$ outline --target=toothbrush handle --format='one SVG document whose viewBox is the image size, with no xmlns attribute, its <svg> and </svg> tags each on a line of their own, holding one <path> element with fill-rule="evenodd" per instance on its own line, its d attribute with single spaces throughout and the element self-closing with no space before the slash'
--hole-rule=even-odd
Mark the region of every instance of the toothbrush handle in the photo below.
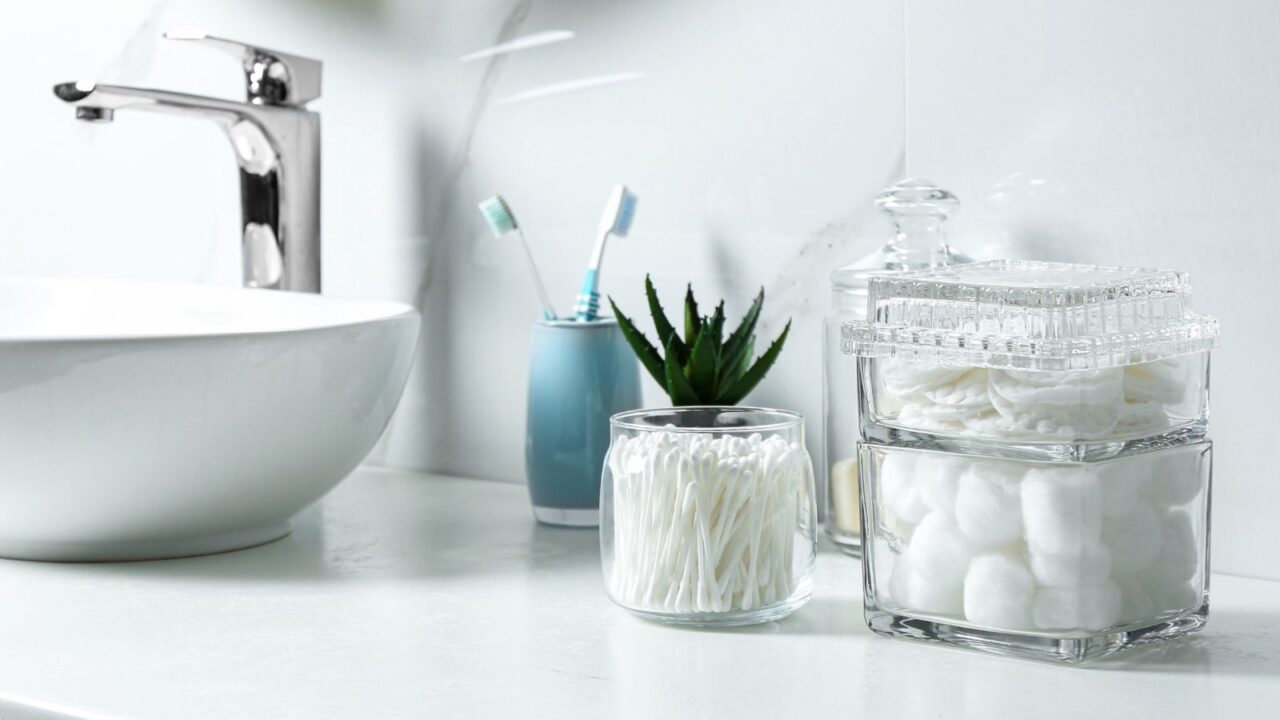
<svg viewBox="0 0 1280 720">
<path fill-rule="evenodd" d="M 575 319 L 579 321 L 592 321 L 598 318 L 599 308 L 598 277 L 596 268 L 589 268 L 586 273 L 574 307 Z"/>
<path fill-rule="evenodd" d="M 537 267 L 530 247 L 522 231 L 520 234 L 521 244 L 524 249 L 529 268 L 538 294 L 542 305 L 544 319 L 549 320 L 555 320 L 558 316 L 551 302 L 548 294 L 544 286 Z"/>
</svg>

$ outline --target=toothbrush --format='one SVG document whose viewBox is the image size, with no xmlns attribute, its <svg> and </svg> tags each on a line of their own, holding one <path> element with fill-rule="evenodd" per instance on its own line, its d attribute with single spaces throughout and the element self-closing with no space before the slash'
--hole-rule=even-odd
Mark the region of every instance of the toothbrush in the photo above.
<svg viewBox="0 0 1280 720">
<path fill-rule="evenodd" d="M 558 317 L 546 291 L 535 263 L 531 249 L 509 205 L 501 195 L 495 195 L 477 204 L 478 207 L 495 238 L 500 238 L 509 233 L 513 232 L 519 236 L 542 307 L 544 319 L 554 320 Z"/>
<path fill-rule="evenodd" d="M 599 305 L 599 272 L 606 242 L 608 236 L 626 237 L 635 216 L 637 196 L 621 184 L 614 187 L 600 221 L 598 236 L 588 268 L 575 304 L 575 321 L 592 321 L 598 319 Z"/>
</svg>

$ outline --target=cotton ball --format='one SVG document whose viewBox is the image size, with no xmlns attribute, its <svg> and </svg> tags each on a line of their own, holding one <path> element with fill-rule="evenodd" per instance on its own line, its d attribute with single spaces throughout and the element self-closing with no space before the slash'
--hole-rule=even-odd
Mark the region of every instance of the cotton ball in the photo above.
<svg viewBox="0 0 1280 720">
<path fill-rule="evenodd" d="M 959 479 L 955 507 L 957 526 L 976 548 L 989 548 L 1013 542 L 1022 535 L 1023 527 L 1020 486 L 1024 468 L 1013 464 L 985 461 L 974 461 Z"/>
<path fill-rule="evenodd" d="M 879 484 L 878 488 L 883 508 L 900 521 L 913 525 L 920 522 L 930 510 L 921 498 L 914 476 L 916 454 L 907 452 L 889 452 L 884 455 L 878 475 Z"/>
<path fill-rule="evenodd" d="M 969 465 L 969 461 L 962 457 L 940 453 L 924 453 L 917 459 L 915 467 L 915 480 L 921 499 L 930 509 L 943 512 L 949 515 L 954 513 L 959 478 Z"/>
<path fill-rule="evenodd" d="M 934 511 L 924 518 L 914 532 L 908 550 L 914 571 L 927 581 L 942 586 L 958 586 L 962 583 L 972 552 L 970 546 L 951 518 L 942 512 Z"/>
<path fill-rule="evenodd" d="M 1165 576 L 1149 571 L 1138 576 L 1137 581 L 1148 594 L 1152 602 L 1152 617 L 1171 615 L 1198 608 L 1203 602 L 1203 593 L 1199 584 L 1193 582 L 1173 580 Z"/>
<path fill-rule="evenodd" d="M 963 606 L 963 590 L 961 586 L 943 584 L 926 580 L 914 568 L 910 552 L 898 556 L 894 564 L 889 584 L 890 597 L 894 604 L 904 610 L 933 615 L 960 616 Z"/>
<path fill-rule="evenodd" d="M 1031 575 L 1021 560 L 1010 553 L 989 553 L 975 557 L 970 564 L 964 580 L 964 611 L 966 619 L 971 623 L 996 629 L 1016 630 L 1029 628 L 1031 624 L 1030 604 L 1035 588 Z"/>
<path fill-rule="evenodd" d="M 1045 588 L 1036 592 L 1032 605 L 1032 614 L 1036 626 L 1043 630 L 1102 630 L 1112 626 L 1120 619 L 1122 608 L 1122 598 L 1120 588 L 1109 579 L 1095 585 Z"/>
<path fill-rule="evenodd" d="M 1021 503 L 1026 540 L 1033 550 L 1048 553 L 1078 553 L 1099 539 L 1101 527 L 1101 495 L 1096 476 L 1085 466 L 1038 467 L 1028 470 L 1022 482 Z"/>
<path fill-rule="evenodd" d="M 1130 514 L 1135 507 L 1151 495 L 1152 460 L 1146 454 L 1137 456 L 1100 463 L 1096 468 L 1102 499 L 1102 513 L 1109 517 L 1122 517 Z"/>
<path fill-rule="evenodd" d="M 1152 567 L 1152 571 L 1171 581 L 1188 581 L 1195 576 L 1201 565 L 1201 553 L 1202 545 L 1198 540 L 1191 518 L 1185 511 L 1176 510 L 1168 513 L 1162 522 L 1163 536 L 1163 543 Z"/>
<path fill-rule="evenodd" d="M 1161 520 L 1151 508 L 1145 505 L 1136 507 L 1126 516 L 1118 518 L 1106 518 L 1103 524 L 1102 539 L 1111 552 L 1112 565 L 1118 574 L 1129 574 L 1143 569 L 1149 566 L 1161 552 L 1164 533 Z"/>
<path fill-rule="evenodd" d="M 1184 450 L 1153 453 L 1152 462 L 1152 494 L 1155 501 L 1166 508 L 1188 504 L 1199 495 L 1202 487 L 1201 466 L 1199 451 L 1189 452 Z"/>
<path fill-rule="evenodd" d="M 1130 623 L 1150 620 L 1156 616 L 1156 605 L 1150 593 L 1141 581 L 1130 579 L 1118 583 L 1121 590 L 1122 601 L 1120 621 Z"/>
<path fill-rule="evenodd" d="M 1046 587 L 1068 587 L 1095 584 L 1109 576 L 1112 565 L 1112 557 L 1108 548 L 1100 544 L 1092 544 L 1086 546 L 1077 552 L 1059 553 L 1040 552 L 1033 548 L 1029 554 L 1029 564 L 1033 575 L 1037 583 Z"/>
</svg>

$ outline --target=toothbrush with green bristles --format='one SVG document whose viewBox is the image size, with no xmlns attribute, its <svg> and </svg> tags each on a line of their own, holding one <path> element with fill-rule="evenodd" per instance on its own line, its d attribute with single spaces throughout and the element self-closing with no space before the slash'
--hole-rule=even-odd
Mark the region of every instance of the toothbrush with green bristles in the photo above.
<svg viewBox="0 0 1280 720">
<path fill-rule="evenodd" d="M 575 320 L 586 322 L 598 319 L 600 299 L 598 290 L 600 268 L 607 238 L 611 235 L 618 237 L 626 237 L 634 220 L 637 201 L 637 196 L 621 184 L 614 187 L 600 220 L 598 236 L 589 265 L 575 304 Z"/>
<path fill-rule="evenodd" d="M 557 320 L 558 316 L 550 300 L 542 281 L 527 240 L 509 205 L 501 195 L 495 195 L 477 204 L 478 207 L 495 238 L 500 238 L 509 233 L 514 233 L 519 236 L 542 307 L 544 318 L 548 320 Z"/>
</svg>

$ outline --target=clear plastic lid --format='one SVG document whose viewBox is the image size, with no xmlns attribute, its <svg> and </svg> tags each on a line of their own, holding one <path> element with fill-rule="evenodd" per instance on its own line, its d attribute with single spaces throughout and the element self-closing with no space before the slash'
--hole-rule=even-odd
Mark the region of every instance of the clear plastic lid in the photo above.
<svg viewBox="0 0 1280 720">
<path fill-rule="evenodd" d="M 1197 315 L 1190 308 L 1190 276 L 1176 271 L 1028 261 L 999 260 L 936 268 L 871 279 L 868 294 L 868 321 L 849 321 L 842 327 L 843 351 L 866 357 L 892 357 L 950 365 L 1056 370 L 1101 368 L 1140 363 L 1210 349 L 1216 345 L 1219 327 L 1215 318 Z"/>
</svg>

